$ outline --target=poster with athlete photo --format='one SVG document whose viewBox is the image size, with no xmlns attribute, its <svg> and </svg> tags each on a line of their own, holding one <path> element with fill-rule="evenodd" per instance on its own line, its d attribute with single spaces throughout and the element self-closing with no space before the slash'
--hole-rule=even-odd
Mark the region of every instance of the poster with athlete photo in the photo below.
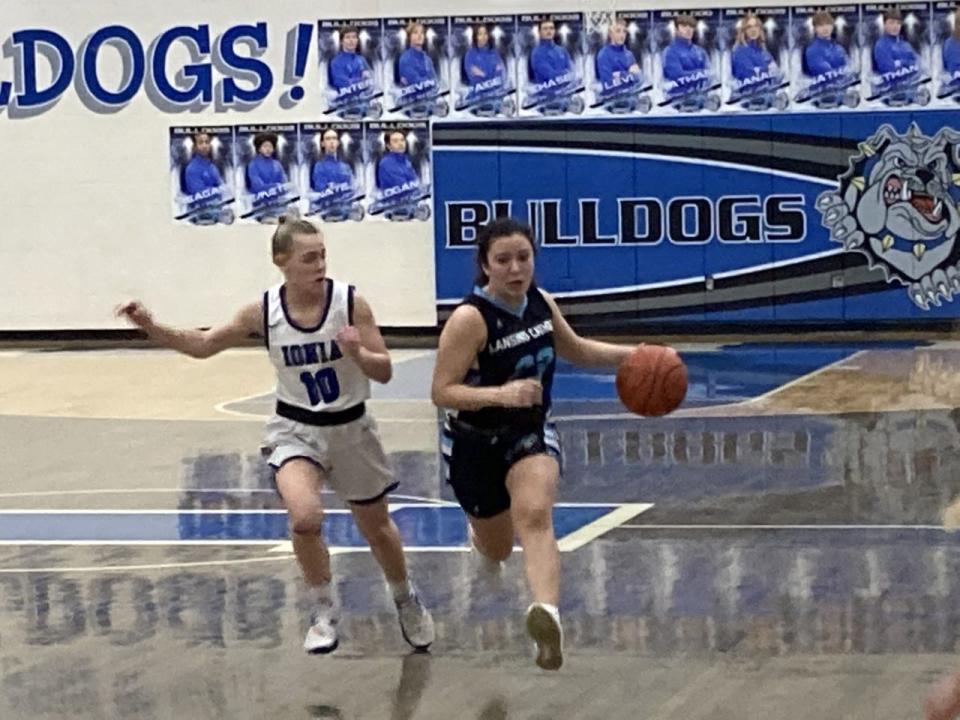
<svg viewBox="0 0 960 720">
<path fill-rule="evenodd" d="M 517 107 L 515 42 L 517 19 L 514 15 L 474 15 L 451 17 L 449 70 L 452 104 L 450 117 L 466 119 L 504 117 L 514 117 Z"/>
<path fill-rule="evenodd" d="M 652 12 L 645 11 L 605 11 L 587 13 L 586 51 L 584 69 L 588 115 L 642 114 L 649 112 L 653 103 L 651 96 L 652 86 L 649 45 Z"/>
<path fill-rule="evenodd" d="M 240 220 L 270 224 L 276 223 L 280 215 L 299 215 L 299 194 L 296 182 L 298 162 L 297 126 L 293 124 L 266 124 L 262 125 L 241 125 L 236 128 L 235 141 L 235 155 L 236 159 L 235 180 L 238 191 L 238 211 Z"/>
<path fill-rule="evenodd" d="M 926 3 L 899 3 L 895 4 L 868 4 L 861 7 L 861 62 L 867 84 L 865 102 L 865 107 L 872 109 L 900 108 L 917 109 L 928 105 L 932 97 L 930 67 L 930 5 Z"/>
<path fill-rule="evenodd" d="M 367 215 L 374 217 L 382 217 L 390 221 L 428 220 L 431 215 L 430 189 L 431 185 L 429 126 L 427 121 L 369 121 L 365 127 L 365 168 L 368 196 Z"/>
<path fill-rule="evenodd" d="M 934 40 L 931 55 L 931 72 L 935 97 L 935 105 L 956 108 L 960 102 L 960 7 L 953 2 L 936 2 L 933 9 L 933 34 Z"/>
<path fill-rule="evenodd" d="M 231 126 L 190 126 L 169 128 L 169 141 L 172 215 L 177 222 L 201 225 L 232 224 L 235 218 L 234 166 L 234 132 Z"/>
<path fill-rule="evenodd" d="M 348 220 L 358 221 L 364 218 L 364 162 L 363 124 L 359 122 L 327 122 L 323 123 L 300 123 L 299 128 L 300 151 L 297 175 L 301 198 L 300 207 L 303 215 L 317 217 L 327 222 L 338 222 Z"/>
<path fill-rule="evenodd" d="M 860 103 L 864 84 L 861 79 L 860 24 L 859 5 L 799 6 L 792 8 L 790 39 L 791 57 L 790 68 L 792 109 L 813 111 L 857 108 Z"/>
<path fill-rule="evenodd" d="M 448 55 L 449 21 L 448 17 L 423 17 L 405 18 L 393 17 L 384 20 L 383 53 L 385 57 L 385 87 L 388 106 L 384 118 L 407 118 L 417 120 L 448 116 L 450 89 Z"/>
<path fill-rule="evenodd" d="M 653 54 L 654 112 L 670 114 L 683 113 L 716 112 L 721 106 L 720 54 L 717 35 L 721 11 L 710 9 L 688 10 L 663 10 L 654 12 L 651 44 Z"/>
<path fill-rule="evenodd" d="M 333 119 L 356 120 L 381 117 L 383 113 L 383 65 L 381 53 L 382 21 L 378 19 L 329 19 L 318 21 L 318 37 L 321 93 L 324 99 L 324 114 Z"/>
<path fill-rule="evenodd" d="M 719 33 L 719 44 L 722 49 L 721 64 L 724 110 L 733 111 L 761 112 L 770 110 L 783 111 L 790 106 L 789 87 L 789 11 L 787 7 L 761 7 L 757 8 L 730 8 L 723 11 Z"/>
<path fill-rule="evenodd" d="M 520 116 L 546 116 L 579 115 L 585 109 L 583 66 L 583 31 L 584 19 L 582 13 L 522 14 L 518 20 L 518 83 L 521 99 Z"/>
</svg>

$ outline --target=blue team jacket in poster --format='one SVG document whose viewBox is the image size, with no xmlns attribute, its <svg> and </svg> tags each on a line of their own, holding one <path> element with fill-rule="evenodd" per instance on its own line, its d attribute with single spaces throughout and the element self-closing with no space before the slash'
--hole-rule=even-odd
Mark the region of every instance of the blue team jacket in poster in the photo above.
<svg viewBox="0 0 960 720">
<path fill-rule="evenodd" d="M 436 77 L 436 72 L 432 60 L 428 54 L 421 49 L 410 47 L 399 58 L 399 73 L 402 84 L 407 85 L 413 85 Z"/>
<path fill-rule="evenodd" d="M 613 81 L 615 73 L 627 74 L 632 66 L 638 63 L 633 53 L 624 45 L 615 45 L 609 42 L 597 54 L 596 64 L 597 78 L 604 83 L 609 83 Z"/>
<path fill-rule="evenodd" d="M 950 37 L 945 41 L 942 51 L 943 66 L 945 71 L 951 75 L 960 73 L 960 41 L 955 37 Z"/>
<path fill-rule="evenodd" d="M 539 84 L 548 82 L 568 72 L 572 65 L 572 61 L 566 49 L 551 40 L 541 40 L 531 53 L 530 60 L 534 82 Z"/>
<path fill-rule="evenodd" d="M 342 89 L 362 80 L 365 73 L 370 73 L 370 68 L 365 58 L 358 53 L 341 50 L 331 59 L 329 67 L 329 77 L 331 85 L 337 89 Z"/>
<path fill-rule="evenodd" d="M 184 173 L 184 190 L 186 194 L 195 195 L 209 189 L 218 188 L 221 184 L 221 177 L 215 165 L 209 158 L 199 155 L 194 155 L 185 168 Z"/>
<path fill-rule="evenodd" d="M 465 55 L 463 63 L 468 82 L 472 85 L 504 75 L 505 71 L 502 59 L 497 51 L 491 48 L 479 48 L 471 47 Z M 476 74 L 478 69 L 483 75 Z"/>
<path fill-rule="evenodd" d="M 311 188 L 318 193 L 333 185 L 346 184 L 352 185 L 353 177 L 350 167 L 347 163 L 339 160 L 333 155 L 326 155 L 314 164 L 311 175 Z"/>
<path fill-rule="evenodd" d="M 916 65 L 917 57 L 913 47 L 905 40 L 898 36 L 884 34 L 875 44 L 873 50 L 873 63 L 874 71 L 879 74 L 886 74 L 904 68 L 909 68 Z"/>
<path fill-rule="evenodd" d="M 772 54 L 760 43 L 755 41 L 751 41 L 734 47 L 731 56 L 731 66 L 733 77 L 740 81 L 745 81 L 755 76 L 759 73 L 766 73 L 773 60 Z"/>
<path fill-rule="evenodd" d="M 249 190 L 254 193 L 258 193 L 286 183 L 286 177 L 281 163 L 273 158 L 268 158 L 258 154 L 249 164 L 247 170 L 247 175 L 249 182 Z"/>
<path fill-rule="evenodd" d="M 684 38 L 678 37 L 665 50 L 663 58 L 663 74 L 666 79 L 676 81 L 695 72 L 705 70 L 707 66 L 707 55 L 703 48 Z"/>
<path fill-rule="evenodd" d="M 419 178 L 407 155 L 402 152 L 389 152 L 384 155 L 377 166 L 377 185 L 382 190 L 401 186 L 408 183 L 419 183 Z"/>
<path fill-rule="evenodd" d="M 834 71 L 843 69 L 847 63 L 847 58 L 842 46 L 832 40 L 817 37 L 805 48 L 803 57 L 804 61 L 803 66 L 804 73 L 810 77 L 817 78 L 823 75 L 827 75 Z"/>
</svg>

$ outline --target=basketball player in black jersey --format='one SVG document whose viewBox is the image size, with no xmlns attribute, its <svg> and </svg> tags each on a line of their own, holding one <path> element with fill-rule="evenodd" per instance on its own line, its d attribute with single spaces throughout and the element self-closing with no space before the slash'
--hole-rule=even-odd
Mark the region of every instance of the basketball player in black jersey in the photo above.
<svg viewBox="0 0 960 720">
<path fill-rule="evenodd" d="M 522 547 L 526 574 L 533 601 L 526 612 L 526 626 L 537 645 L 537 665 L 553 671 L 562 665 L 562 631 L 557 607 L 559 600 L 559 551 L 552 524 L 552 511 L 559 474 L 559 437 L 549 417 L 556 354 L 577 365 L 616 366 L 633 348 L 580 338 L 564 319 L 553 299 L 533 283 L 535 245 L 530 227 L 508 217 L 493 221 L 480 232 L 477 248 L 478 273 L 474 289 L 453 312 L 441 333 L 432 386 L 433 403 L 448 410 L 443 442 L 451 486 L 468 517 L 473 548 L 494 569 L 511 554 L 516 532 Z"/>
</svg>

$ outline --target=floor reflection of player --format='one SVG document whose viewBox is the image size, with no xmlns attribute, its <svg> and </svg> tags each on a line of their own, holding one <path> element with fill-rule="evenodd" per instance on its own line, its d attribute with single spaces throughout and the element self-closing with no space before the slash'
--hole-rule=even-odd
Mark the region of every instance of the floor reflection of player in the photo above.
<svg viewBox="0 0 960 720">
<path fill-rule="evenodd" d="M 372 70 L 364 57 L 358 52 L 359 40 L 359 33 L 358 28 L 351 26 L 344 26 L 340 31 L 340 49 L 331 60 L 329 66 L 329 77 L 330 83 L 336 90 L 341 90 L 361 81 L 372 77 Z"/>
<path fill-rule="evenodd" d="M 474 27 L 471 47 L 467 50 L 463 62 L 465 73 L 468 81 L 471 86 L 496 78 L 505 78 L 505 68 L 503 60 L 497 50 L 491 46 L 489 31 L 485 25 L 480 24 Z"/>
<path fill-rule="evenodd" d="M 916 74 L 917 55 L 910 43 L 901 37 L 902 21 L 901 12 L 896 8 L 891 8 L 884 11 L 883 16 L 883 25 L 884 31 L 880 38 L 875 43 L 872 54 L 874 71 L 879 74 L 885 74 L 913 67 L 913 73 L 905 72 L 902 79 Z"/>
<path fill-rule="evenodd" d="M 597 78 L 603 83 L 608 85 L 623 80 L 625 75 L 639 75 L 640 68 L 634 53 L 625 45 L 627 33 L 626 25 L 622 19 L 616 19 L 611 24 L 608 35 L 608 41 L 597 55 L 596 64 Z"/>
<path fill-rule="evenodd" d="M 314 163 L 311 173 L 311 188 L 318 193 L 334 186 L 353 183 L 353 176 L 350 166 L 338 158 L 338 151 L 340 144 L 339 135 L 335 129 L 327 129 L 322 136 L 322 146 L 323 156 Z"/>
<path fill-rule="evenodd" d="M 408 183 L 419 183 L 419 177 L 406 152 L 406 137 L 403 131 L 395 130 L 388 134 L 387 139 L 388 152 L 384 154 L 377 166 L 377 184 L 381 191 L 396 187 L 400 187 Z"/>
<path fill-rule="evenodd" d="M 190 195 L 196 195 L 204 191 L 219 188 L 222 184 L 222 179 L 216 166 L 211 159 L 212 145 L 209 133 L 199 132 L 193 135 L 193 154 L 184 171 L 184 191 Z"/>
<path fill-rule="evenodd" d="M 398 62 L 399 74 L 401 84 L 407 86 L 430 80 L 436 80 L 436 71 L 431 58 L 423 49 L 425 41 L 425 29 L 422 24 L 414 22 L 409 24 L 406 30 L 409 46 L 401 55 Z"/>
<path fill-rule="evenodd" d="M 566 49 L 555 42 L 556 29 L 554 21 L 549 19 L 540 20 L 538 28 L 540 40 L 530 53 L 530 63 L 534 82 L 539 84 L 546 83 L 561 77 L 572 69 L 572 60 Z"/>
</svg>

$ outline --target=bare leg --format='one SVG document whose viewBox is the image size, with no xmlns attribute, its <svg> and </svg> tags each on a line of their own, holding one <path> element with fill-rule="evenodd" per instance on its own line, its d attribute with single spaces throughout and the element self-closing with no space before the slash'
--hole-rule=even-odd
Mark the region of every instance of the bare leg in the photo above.
<svg viewBox="0 0 960 720">
<path fill-rule="evenodd" d="M 389 583 L 403 583 L 407 578 L 406 564 L 399 530 L 388 514 L 387 499 L 383 498 L 374 503 L 362 505 L 351 503 L 350 508 L 357 526 L 369 544 L 373 555 L 381 567 Z"/>
<path fill-rule="evenodd" d="M 319 494 L 324 477 L 319 467 L 304 459 L 296 458 L 284 463 L 277 473 L 276 484 L 287 509 L 293 549 L 307 585 L 313 587 L 330 583 L 331 576 L 329 552 L 321 534 L 323 511 Z"/>
<path fill-rule="evenodd" d="M 508 559 L 512 551 L 514 540 L 514 531 L 510 511 L 506 510 L 492 517 L 486 518 L 467 517 L 473 532 L 472 542 L 477 551 L 492 562 L 502 562 Z"/>
<path fill-rule="evenodd" d="M 931 687 L 926 698 L 924 707 L 926 720 L 953 720 L 960 715 L 960 671 L 947 676 L 941 679 Z"/>
<path fill-rule="evenodd" d="M 369 504 L 351 504 L 351 510 L 356 524 L 370 545 L 373 554 L 391 587 L 398 613 L 402 633 L 406 641 L 417 650 L 426 650 L 434 640 L 435 634 L 432 617 L 423 605 L 412 585 L 408 581 L 406 563 L 399 531 L 389 514 L 386 498 L 382 498 L 376 502 Z"/>
<path fill-rule="evenodd" d="M 533 601 L 557 606 L 559 599 L 559 551 L 552 523 L 552 512 L 559 470 L 557 461 L 551 456 L 543 454 L 526 457 L 515 464 L 508 473 L 506 483 L 511 499 L 510 515 L 523 549 L 525 570 Z"/>
</svg>

